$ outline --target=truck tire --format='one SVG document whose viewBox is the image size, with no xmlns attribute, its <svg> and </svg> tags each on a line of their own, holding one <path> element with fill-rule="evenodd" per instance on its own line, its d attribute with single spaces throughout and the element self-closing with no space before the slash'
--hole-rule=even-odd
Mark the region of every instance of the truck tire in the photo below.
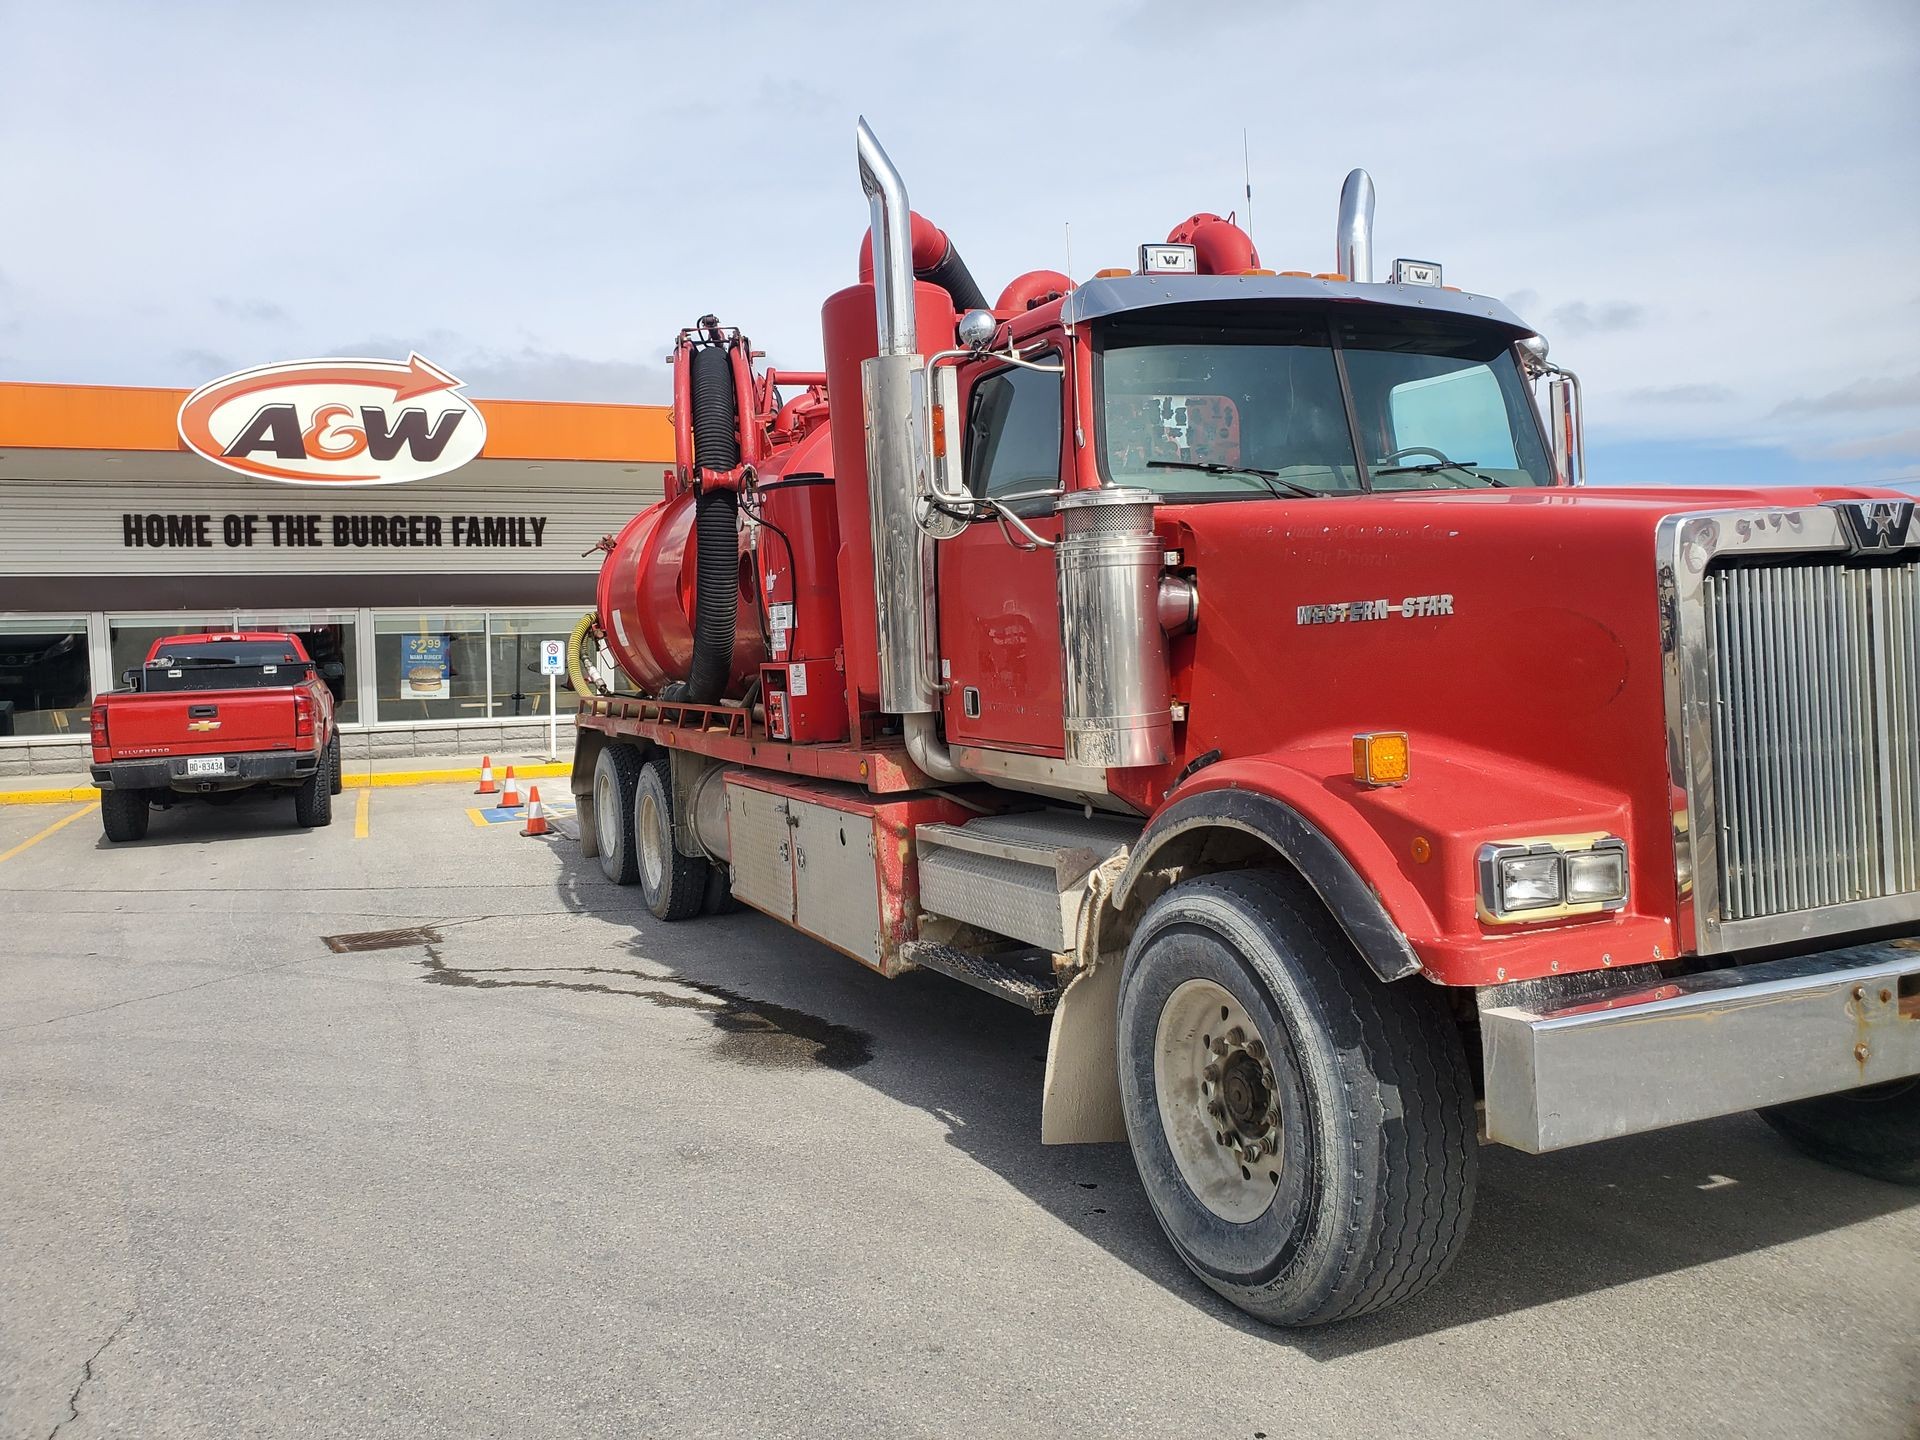
<svg viewBox="0 0 1920 1440">
<path fill-rule="evenodd" d="M 737 906 L 730 889 L 730 866 L 716 861 L 709 861 L 709 876 L 701 913 L 708 915 L 726 915 L 734 912 Z"/>
<path fill-rule="evenodd" d="M 1896 1184 L 1920 1185 L 1920 1076 L 1759 1110 L 1762 1119 L 1803 1153 L 1834 1166 Z"/>
<path fill-rule="evenodd" d="M 635 796 L 643 763 L 637 750 L 629 745 L 610 741 L 599 751 L 593 776 L 592 801 L 599 862 L 605 877 L 617 885 L 631 885 L 639 878 L 633 822 Z"/>
<path fill-rule="evenodd" d="M 1438 992 L 1417 981 L 1384 985 L 1368 970 L 1304 884 L 1288 875 L 1247 871 L 1197 877 L 1173 887 L 1150 905 L 1129 946 L 1120 987 L 1117 1043 L 1119 1074 L 1129 1140 L 1149 1201 L 1174 1248 L 1204 1283 L 1250 1315 L 1276 1325 L 1307 1326 L 1342 1320 L 1411 1299 L 1439 1280 L 1462 1245 L 1470 1221 L 1478 1156 L 1473 1084 L 1459 1035 Z"/>
<path fill-rule="evenodd" d="M 332 813 L 331 750 L 322 750 L 313 772 L 294 788 L 295 824 L 302 828 L 322 828 L 330 825 Z"/>
<path fill-rule="evenodd" d="M 149 798 L 145 791 L 113 789 L 101 791 L 101 813 L 104 833 L 108 841 L 117 843 L 142 840 L 148 832 L 151 814 Z"/>
<path fill-rule="evenodd" d="M 636 791 L 633 822 L 637 845 L 639 881 L 647 907 L 657 918 L 673 923 L 700 915 L 706 903 L 711 867 L 709 860 L 681 855 L 673 843 L 671 767 L 668 755 L 658 752 L 643 768 Z"/>
<path fill-rule="evenodd" d="M 329 744 L 330 793 L 337 796 L 343 792 L 344 782 L 340 739 L 337 730 Z"/>
</svg>

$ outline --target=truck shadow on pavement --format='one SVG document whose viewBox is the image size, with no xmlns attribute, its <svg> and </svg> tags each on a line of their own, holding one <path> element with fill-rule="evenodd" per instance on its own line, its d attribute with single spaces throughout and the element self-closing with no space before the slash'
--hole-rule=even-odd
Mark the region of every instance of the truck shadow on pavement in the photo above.
<svg viewBox="0 0 1920 1440">
<path fill-rule="evenodd" d="M 559 895 L 566 908 L 635 928 L 623 943 L 635 965 L 424 977 L 450 983 L 597 989 L 703 1010 L 723 1036 L 763 1036 L 760 1044 L 717 1046 L 716 1058 L 791 1065 L 824 1064 L 943 1121 L 951 1144 L 1010 1183 L 1062 1224 L 1222 1322 L 1317 1359 L 1331 1360 L 1837 1230 L 1920 1205 L 1914 1191 L 1826 1168 L 1789 1150 L 1754 1116 L 1744 1115 L 1539 1157 L 1483 1146 L 1477 1205 L 1469 1239 L 1453 1270 L 1428 1295 L 1395 1310 L 1319 1330 L 1288 1332 L 1261 1325 L 1219 1299 L 1190 1274 L 1161 1236 L 1124 1145 L 1047 1147 L 1039 1141 L 1040 1096 L 1049 1023 L 939 975 L 919 971 L 891 981 L 749 909 L 672 926 L 652 919 L 634 891 L 611 885 L 570 839 L 558 839 Z"/>
<path fill-rule="evenodd" d="M 282 790 L 237 792 L 233 800 L 213 803 L 193 799 L 150 814 L 148 835 L 137 841 L 113 842 L 100 835 L 98 818 L 94 821 L 97 849 L 108 850 L 152 848 L 203 843 L 227 839 L 298 840 L 324 832 L 295 825 L 291 792 Z M 333 826 L 341 823 L 340 797 L 335 797 Z"/>
</svg>

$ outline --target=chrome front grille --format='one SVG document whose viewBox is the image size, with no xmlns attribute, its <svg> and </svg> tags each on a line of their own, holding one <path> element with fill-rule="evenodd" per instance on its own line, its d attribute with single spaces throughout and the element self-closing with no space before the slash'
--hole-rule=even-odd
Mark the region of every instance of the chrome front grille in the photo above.
<svg viewBox="0 0 1920 1440">
<path fill-rule="evenodd" d="M 1699 777 L 1710 789 L 1718 868 L 1718 923 L 1733 923 L 1871 901 L 1920 890 L 1920 586 L 1920 559 L 1890 564 L 1847 564 L 1823 556 L 1775 559 L 1708 569 L 1701 584 L 1712 756 Z"/>
</svg>

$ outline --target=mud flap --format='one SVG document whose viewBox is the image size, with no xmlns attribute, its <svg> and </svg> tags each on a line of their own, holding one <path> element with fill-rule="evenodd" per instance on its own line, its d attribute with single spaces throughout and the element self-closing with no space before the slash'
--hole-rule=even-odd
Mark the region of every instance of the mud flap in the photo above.
<svg viewBox="0 0 1920 1440">
<path fill-rule="evenodd" d="M 1050 1031 L 1043 1090 L 1042 1139 L 1043 1144 L 1083 1144 L 1125 1141 L 1126 1132 L 1117 1072 L 1116 1043 L 1117 995 L 1125 958 L 1118 953 L 1105 955 L 1098 964 L 1081 971 L 1061 994 Z"/>
</svg>

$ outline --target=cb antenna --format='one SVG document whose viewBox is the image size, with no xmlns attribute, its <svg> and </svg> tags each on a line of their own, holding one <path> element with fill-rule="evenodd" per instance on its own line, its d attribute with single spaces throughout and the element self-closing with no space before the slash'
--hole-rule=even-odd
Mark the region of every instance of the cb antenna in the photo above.
<svg viewBox="0 0 1920 1440">
<path fill-rule="evenodd" d="M 1246 222 L 1245 227 L 1249 240 L 1253 240 L 1253 207 L 1250 174 L 1250 155 L 1247 129 L 1243 126 L 1243 168 L 1244 194 L 1246 210 Z"/>
</svg>

